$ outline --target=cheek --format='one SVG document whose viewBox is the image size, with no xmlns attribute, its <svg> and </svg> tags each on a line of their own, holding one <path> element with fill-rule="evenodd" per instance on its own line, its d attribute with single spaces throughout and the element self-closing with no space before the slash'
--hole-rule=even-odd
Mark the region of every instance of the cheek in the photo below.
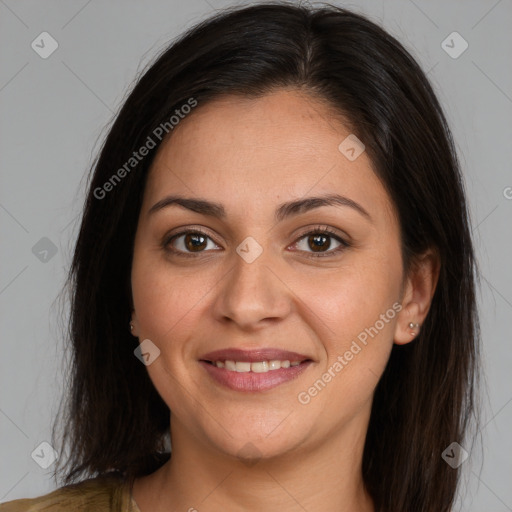
<svg viewBox="0 0 512 512">
<path fill-rule="evenodd" d="M 320 339 L 325 358 L 297 397 L 306 414 L 319 418 L 324 416 L 323 428 L 328 429 L 339 422 L 342 417 L 347 419 L 367 405 L 386 366 L 393 344 L 393 336 L 397 313 L 393 306 L 401 308 L 398 302 L 400 275 L 388 268 L 388 273 L 382 271 L 380 264 L 360 270 L 347 268 L 342 272 L 325 280 L 325 289 L 330 291 L 323 294 L 318 293 L 318 281 L 303 291 L 305 297 L 310 297 L 305 306 L 315 313 L 316 332 Z"/>
<path fill-rule="evenodd" d="M 160 262 L 154 255 L 142 252 L 134 257 L 132 271 L 132 293 L 139 330 L 138 334 L 139 340 L 149 339 L 160 349 L 160 356 L 147 369 L 150 377 L 159 394 L 171 409 L 179 411 L 191 398 L 182 392 L 188 377 L 183 363 L 186 351 L 191 349 L 186 343 L 199 324 L 198 314 L 201 304 L 201 299 L 205 294 L 205 279 L 197 274 L 192 274 L 184 268 L 182 272 L 170 271 L 170 265 L 162 258 Z"/>
<path fill-rule="evenodd" d="M 181 371 L 178 361 L 189 359 L 197 345 L 189 342 L 202 333 L 201 327 L 208 323 L 208 314 L 210 310 L 213 295 L 221 282 L 218 271 L 198 271 L 197 267 L 171 265 L 163 256 L 159 257 L 149 251 L 142 252 L 134 258 L 132 270 L 132 292 L 137 321 L 139 328 L 139 340 L 148 338 L 159 347 L 167 367 L 174 372 Z M 220 271 L 221 276 L 227 274 Z M 206 329 L 207 333 L 212 332 Z"/>
<path fill-rule="evenodd" d="M 366 256 L 356 255 L 335 271 L 325 275 L 302 279 L 301 296 L 305 298 L 305 310 L 311 311 L 310 316 L 315 322 L 322 337 L 322 349 L 326 352 L 329 366 L 335 360 L 352 348 L 352 352 L 358 354 L 352 359 L 357 359 L 359 364 L 370 365 L 377 370 L 385 364 L 393 342 L 394 327 L 396 320 L 402 274 L 400 254 L 396 251 L 391 251 L 386 255 Z"/>
<path fill-rule="evenodd" d="M 391 275 L 375 272 L 368 268 L 363 272 L 353 272 L 340 274 L 339 278 L 331 275 L 325 282 L 324 292 L 320 293 L 318 287 L 322 285 L 317 278 L 308 289 L 304 289 L 304 297 L 308 297 L 307 303 L 332 333 L 336 335 L 352 335 L 374 323 L 378 319 L 380 314 L 385 313 L 399 297 L 399 278 L 393 279 Z"/>
<path fill-rule="evenodd" d="M 152 255 L 142 253 L 134 258 L 132 270 L 132 291 L 135 311 L 138 323 L 141 329 L 141 335 L 156 341 L 164 342 L 171 331 L 177 328 L 188 315 L 193 315 L 194 306 L 199 302 L 204 292 L 205 283 L 196 276 L 188 274 L 186 270 L 182 272 L 171 271 L 169 265 L 164 259 L 160 261 Z"/>
</svg>

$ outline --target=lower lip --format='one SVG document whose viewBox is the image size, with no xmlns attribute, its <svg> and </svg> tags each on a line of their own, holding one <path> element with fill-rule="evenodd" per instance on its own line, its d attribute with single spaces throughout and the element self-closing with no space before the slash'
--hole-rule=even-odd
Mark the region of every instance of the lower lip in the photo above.
<svg viewBox="0 0 512 512">
<path fill-rule="evenodd" d="M 251 392 L 265 391 L 271 389 L 296 378 L 300 375 L 308 368 L 312 361 L 305 361 L 298 365 L 287 368 L 282 368 L 262 373 L 250 372 L 239 372 L 227 370 L 224 368 L 220 368 L 204 361 L 198 361 L 214 380 L 228 388 L 238 391 Z"/>
</svg>

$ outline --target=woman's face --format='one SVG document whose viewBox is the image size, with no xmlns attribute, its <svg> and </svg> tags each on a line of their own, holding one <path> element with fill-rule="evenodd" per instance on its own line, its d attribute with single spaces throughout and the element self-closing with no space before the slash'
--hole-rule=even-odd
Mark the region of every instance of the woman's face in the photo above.
<svg viewBox="0 0 512 512">
<path fill-rule="evenodd" d="M 201 446 L 232 455 L 243 454 L 266 457 L 313 448 L 349 427 L 365 435 L 374 389 L 385 367 L 394 341 L 406 343 L 408 321 L 415 321 L 412 306 L 402 307 L 402 284 L 407 291 L 402 270 L 399 226 L 390 199 L 374 173 L 365 151 L 354 159 L 362 148 L 349 140 L 339 147 L 350 133 L 325 106 L 298 92 L 281 90 L 258 99 L 231 97 L 199 106 L 175 128 L 171 138 L 160 148 L 148 178 L 136 235 L 132 273 L 134 331 L 149 355 L 147 370 L 157 390 L 171 410 L 171 432 L 193 437 Z M 167 204 L 153 207 L 171 195 L 197 202 Z M 249 353 L 209 355 L 216 350 L 238 349 Z M 344 198 L 336 202 L 310 201 L 328 196 Z M 287 367 L 286 359 L 301 364 Z M 216 204 L 207 207 L 198 201 Z"/>
</svg>

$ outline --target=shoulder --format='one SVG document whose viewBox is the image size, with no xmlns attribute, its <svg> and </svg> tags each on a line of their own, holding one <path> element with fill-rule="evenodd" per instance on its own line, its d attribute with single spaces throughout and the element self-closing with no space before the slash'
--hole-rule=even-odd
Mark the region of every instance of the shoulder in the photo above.
<svg viewBox="0 0 512 512">
<path fill-rule="evenodd" d="M 76 512 L 86 512 L 90 511 L 103 512 L 126 511 L 130 510 L 130 494 L 127 482 L 119 474 L 111 474 L 99 477 L 87 479 L 81 482 L 65 486 L 45 495 L 30 499 L 20 499 L 0 504 L 0 512 L 62 512 L 72 510 Z"/>
</svg>

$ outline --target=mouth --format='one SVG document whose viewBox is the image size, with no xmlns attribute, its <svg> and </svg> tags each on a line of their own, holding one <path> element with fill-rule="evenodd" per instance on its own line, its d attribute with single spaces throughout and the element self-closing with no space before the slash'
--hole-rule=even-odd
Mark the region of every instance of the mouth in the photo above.
<svg viewBox="0 0 512 512">
<path fill-rule="evenodd" d="M 306 362 L 312 362 L 311 358 L 297 361 L 283 360 L 267 360 L 251 362 L 247 361 L 221 360 L 214 361 L 204 360 L 200 360 L 218 368 L 223 368 L 227 371 L 242 373 L 246 373 L 250 372 L 255 373 L 265 373 L 275 371 L 284 368 L 294 367 Z"/>
<path fill-rule="evenodd" d="M 297 378 L 314 362 L 311 357 L 293 352 L 275 349 L 260 349 L 251 351 L 238 349 L 227 349 L 203 355 L 199 362 L 209 375 L 216 383 L 235 391 L 254 392 L 268 390 Z"/>
</svg>

